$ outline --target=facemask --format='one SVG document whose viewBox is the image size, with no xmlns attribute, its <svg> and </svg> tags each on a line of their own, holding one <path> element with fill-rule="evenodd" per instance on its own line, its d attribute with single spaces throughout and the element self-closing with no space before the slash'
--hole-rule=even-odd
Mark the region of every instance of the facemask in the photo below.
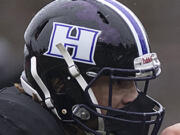
<svg viewBox="0 0 180 135">
<path fill-rule="evenodd" d="M 143 123 L 139 124 L 135 123 L 131 123 L 131 121 L 146 121 L 151 119 L 151 117 L 150 116 L 146 117 L 144 117 L 136 115 L 127 115 L 127 114 L 110 111 L 109 112 L 108 110 L 107 115 L 112 116 L 114 117 L 128 120 L 128 122 L 121 121 L 117 120 L 107 120 L 106 118 L 105 123 L 106 131 L 115 135 L 148 135 L 149 128 L 149 124 L 145 124 Z M 139 93 L 138 97 L 132 102 L 127 105 L 123 108 L 119 109 L 120 110 L 124 110 L 130 112 L 153 112 L 154 104 L 145 94 L 141 93 Z"/>
</svg>

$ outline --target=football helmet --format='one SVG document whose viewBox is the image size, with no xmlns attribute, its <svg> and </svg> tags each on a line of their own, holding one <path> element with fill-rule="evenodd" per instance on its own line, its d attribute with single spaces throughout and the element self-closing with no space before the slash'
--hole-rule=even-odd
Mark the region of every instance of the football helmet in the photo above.
<svg viewBox="0 0 180 135">
<path fill-rule="evenodd" d="M 156 135 L 160 127 L 164 114 L 164 110 L 161 104 L 147 95 L 149 80 L 154 79 L 161 73 L 160 63 L 157 57 L 156 53 L 151 53 L 147 36 L 145 31 L 141 23 L 131 10 L 122 4 L 114 0 L 57 0 L 49 4 L 40 10 L 31 21 L 24 35 L 25 41 L 25 47 L 24 51 L 25 57 L 24 71 L 21 77 L 21 83 L 26 93 L 30 95 L 36 95 L 38 99 L 46 105 L 62 122 L 74 124 L 84 129 L 88 133 L 92 133 L 98 135 L 103 134 L 126 135 L 130 135 L 134 134 L 143 135 L 149 134 Z M 132 103 L 122 108 L 114 108 L 111 106 L 112 100 L 112 80 L 132 80 L 136 82 L 144 81 L 144 90 L 137 89 L 140 95 Z M 109 102 L 108 106 L 99 105 L 91 87 L 100 76 L 109 76 Z M 97 127 L 91 127 L 88 122 L 93 120 L 97 122 Z M 102 109 L 106 111 L 106 115 L 101 113 Z"/>
</svg>

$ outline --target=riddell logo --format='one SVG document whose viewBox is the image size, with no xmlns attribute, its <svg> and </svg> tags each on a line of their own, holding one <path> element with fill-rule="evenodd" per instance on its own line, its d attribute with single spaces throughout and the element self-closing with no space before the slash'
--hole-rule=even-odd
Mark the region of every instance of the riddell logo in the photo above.
<svg viewBox="0 0 180 135">
<path fill-rule="evenodd" d="M 142 58 L 143 64 L 146 64 L 152 62 L 152 57 L 147 57 L 149 58 Z"/>
</svg>

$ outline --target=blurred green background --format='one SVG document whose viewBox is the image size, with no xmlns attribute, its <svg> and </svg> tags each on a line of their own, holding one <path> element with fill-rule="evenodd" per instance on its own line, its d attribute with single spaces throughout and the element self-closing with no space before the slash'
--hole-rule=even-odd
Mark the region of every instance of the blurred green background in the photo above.
<svg viewBox="0 0 180 135">
<path fill-rule="evenodd" d="M 153 80 L 149 89 L 149 94 L 159 101 L 164 105 L 166 109 L 166 113 L 161 130 L 165 127 L 180 121 L 180 85 L 180 75 L 179 71 L 180 67 L 180 60 L 179 62 L 180 55 L 179 50 L 180 52 L 180 8 L 180 0 L 118 0 L 127 6 L 136 14 L 143 24 L 149 36 L 152 51 L 157 53 L 160 60 L 162 64 L 162 74 L 157 80 Z M 6 82 L 12 84 L 17 81 L 17 79 L 22 71 L 23 67 L 23 50 L 24 42 L 23 35 L 26 28 L 28 24 L 37 11 L 53 0 L 11 0 L 13 1 L 0 0 L 0 87 L 7 85 Z"/>
</svg>

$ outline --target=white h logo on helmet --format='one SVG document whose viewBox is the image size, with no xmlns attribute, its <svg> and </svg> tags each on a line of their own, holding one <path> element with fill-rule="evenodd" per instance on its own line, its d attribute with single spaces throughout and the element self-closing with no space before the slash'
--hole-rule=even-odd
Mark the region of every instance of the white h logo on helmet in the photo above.
<svg viewBox="0 0 180 135">
<path fill-rule="evenodd" d="M 78 26 L 60 23 L 54 22 L 53 25 L 53 29 L 52 31 L 48 49 L 48 51 L 43 54 L 48 56 L 60 58 L 64 57 L 60 54 L 60 53 L 56 46 L 58 43 L 62 43 L 65 47 L 67 49 L 71 48 L 72 51 L 71 56 L 74 61 L 76 61 L 91 64 L 95 64 L 94 59 L 94 53 L 96 45 L 97 40 L 99 35 L 100 35 L 101 31 L 96 30 Z"/>
</svg>

